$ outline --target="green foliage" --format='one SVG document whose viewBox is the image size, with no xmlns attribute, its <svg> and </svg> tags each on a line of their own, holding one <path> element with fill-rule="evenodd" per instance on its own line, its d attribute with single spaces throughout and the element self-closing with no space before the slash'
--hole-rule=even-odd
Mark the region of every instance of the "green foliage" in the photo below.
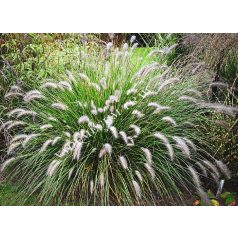
<svg viewBox="0 0 238 238">
<path fill-rule="evenodd" d="M 8 115 L 9 119 L 14 121 L 2 126 L 11 134 L 11 141 L 8 147 L 8 154 L 14 157 L 3 164 L 2 169 L 6 169 L 10 176 L 18 180 L 25 198 L 35 193 L 42 204 L 119 205 L 150 205 L 157 204 L 158 198 L 164 200 L 168 198 L 183 202 L 183 191 L 192 191 L 195 187 L 201 191 L 202 187 L 198 178 L 203 176 L 201 170 L 197 163 L 204 163 L 203 168 L 211 173 L 211 169 L 203 162 L 212 158 L 210 154 L 214 147 L 210 142 L 212 135 L 206 131 L 206 127 L 210 122 L 209 113 L 212 109 L 197 106 L 206 98 L 196 90 L 206 88 L 206 81 L 198 81 L 194 78 L 179 79 L 163 65 L 157 63 L 148 55 L 138 58 L 135 54 L 135 45 L 128 47 L 126 43 L 119 52 L 108 44 L 106 49 L 100 50 L 96 48 L 81 47 L 78 68 L 53 80 L 47 80 L 40 86 L 25 94 L 20 110 L 12 110 Z M 26 123 L 22 126 L 19 121 Z M 11 102 L 11 97 L 6 100 Z"/>
<path fill-rule="evenodd" d="M 12 184 L 1 183 L 0 186 L 0 206 L 12 206 L 31 205 L 35 205 L 37 204 L 35 199 L 32 196 L 30 199 L 29 197 L 27 202 L 25 202 L 25 197 L 21 196 L 19 193 L 17 186 Z"/>
<path fill-rule="evenodd" d="M 222 205 L 227 206 L 231 206 L 236 205 L 236 193 L 234 192 L 224 192 L 217 197 L 215 196 L 211 190 L 208 190 L 207 193 L 208 196 L 211 201 L 211 205 L 214 206 L 218 206 Z M 205 201 L 203 201 L 200 197 L 199 199 L 201 200 L 196 200 L 195 203 L 195 205 L 205 206 L 206 205 Z"/>
</svg>

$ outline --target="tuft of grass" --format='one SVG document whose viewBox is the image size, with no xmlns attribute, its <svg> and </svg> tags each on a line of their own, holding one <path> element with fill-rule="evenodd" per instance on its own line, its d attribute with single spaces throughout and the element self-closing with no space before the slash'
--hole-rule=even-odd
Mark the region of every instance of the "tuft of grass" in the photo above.
<svg viewBox="0 0 238 238">
<path fill-rule="evenodd" d="M 1 183 L 0 186 L 0 206 L 12 206 L 31 205 L 36 205 L 36 201 L 32 196 L 27 202 L 23 202 L 25 201 L 25 197 L 22 197 L 19 193 L 18 187 L 16 185 L 5 183 Z"/>
<path fill-rule="evenodd" d="M 237 108 L 230 108 L 220 104 L 206 103 L 206 95 L 198 91 L 208 86 L 206 81 L 197 81 L 195 77 L 182 78 L 170 71 L 166 65 L 155 62 L 150 53 L 138 58 L 135 54 L 135 42 L 125 44 L 120 48 L 114 48 L 110 41 L 103 49 L 89 48 L 85 45 L 80 48 L 80 62 L 78 70 L 68 71 L 56 79 L 49 80 L 18 97 L 22 101 L 19 108 L 15 108 L 8 113 L 9 120 L 1 125 L 1 129 L 9 133 L 8 153 L 9 159 L 2 165 L 1 170 L 8 172 L 10 177 L 19 181 L 23 197 L 28 198 L 34 193 L 42 204 L 116 205 L 155 205 L 160 200 L 173 199 L 183 203 L 183 191 L 191 192 L 194 188 L 205 197 L 203 189 L 203 180 L 212 177 L 215 181 L 219 180 L 222 171 L 218 171 L 215 158 L 210 155 L 214 149 L 210 139 L 213 135 L 205 127 L 211 123 L 209 114 L 214 111 L 232 115 L 237 112 Z M 15 88 L 11 88 L 9 92 L 14 94 Z M 12 98 L 7 96 L 7 101 L 11 102 Z M 23 89 L 17 89 L 22 93 Z M 201 172 L 207 171 L 206 175 Z"/>
</svg>

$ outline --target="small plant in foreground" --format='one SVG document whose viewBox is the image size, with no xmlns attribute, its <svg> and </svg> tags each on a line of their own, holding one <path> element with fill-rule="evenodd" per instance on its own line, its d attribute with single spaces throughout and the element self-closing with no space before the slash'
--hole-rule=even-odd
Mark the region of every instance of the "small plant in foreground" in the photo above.
<svg viewBox="0 0 238 238">
<path fill-rule="evenodd" d="M 234 192 L 224 192 L 218 196 L 215 196 L 210 189 L 209 191 L 208 189 L 207 194 L 208 198 L 210 199 L 212 207 L 213 206 L 218 206 L 222 205 L 227 206 L 235 206 L 236 204 L 236 193 Z M 194 205 L 197 206 L 202 206 L 206 205 L 206 202 L 199 198 L 195 200 Z"/>
<path fill-rule="evenodd" d="M 182 201 L 182 191 L 192 191 L 195 187 L 200 195 L 209 203 L 202 186 L 201 178 L 210 177 L 217 181 L 223 172 L 229 178 L 229 171 L 223 163 L 214 159 L 210 154 L 213 146 L 209 143 L 210 136 L 205 126 L 210 123 L 208 112 L 215 111 L 222 113 L 227 113 L 232 116 L 237 112 L 237 108 L 229 107 L 219 104 L 206 103 L 201 93 L 197 90 L 204 82 L 198 82 L 192 78 L 184 80 L 174 76 L 170 78 L 168 69 L 164 66 L 147 59 L 135 58 L 134 53 L 137 43 L 131 42 L 130 48 L 127 43 L 120 49 L 114 49 L 112 43 L 108 43 L 104 51 L 87 52 L 87 48 L 81 52 L 82 61 L 78 73 L 68 71 L 67 76 L 54 80 L 48 80 L 39 87 L 23 94 L 20 88 L 12 87 L 5 97 L 8 101 L 13 97 L 23 97 L 23 102 L 21 107 L 13 109 L 8 113 L 9 121 L 2 124 L 0 130 L 8 130 L 12 135 L 8 148 L 9 159 L 2 166 L 1 171 L 8 169 L 10 175 L 18 179 L 23 191 L 28 197 L 34 192 L 44 204 L 87 204 L 118 205 L 157 204 L 158 198 L 163 199 L 171 198 Z"/>
</svg>

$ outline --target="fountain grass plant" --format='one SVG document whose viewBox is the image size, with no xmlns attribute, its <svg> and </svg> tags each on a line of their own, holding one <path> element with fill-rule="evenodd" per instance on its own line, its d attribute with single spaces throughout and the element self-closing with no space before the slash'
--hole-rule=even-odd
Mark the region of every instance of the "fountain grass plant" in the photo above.
<svg viewBox="0 0 238 238">
<path fill-rule="evenodd" d="M 211 124 L 210 115 L 211 110 L 234 115 L 238 109 L 218 104 L 205 103 L 205 96 L 202 92 L 207 86 L 207 80 L 197 81 L 195 77 L 185 78 L 179 78 L 165 66 L 153 61 L 153 53 L 143 57 L 134 54 L 137 46 L 133 37 L 130 44 L 125 44 L 121 49 L 115 48 L 110 41 L 103 50 L 93 50 L 83 46 L 80 56 L 80 62 L 78 71 L 73 71 L 54 79 L 47 80 L 39 87 L 25 93 L 18 87 L 12 87 L 5 97 L 8 101 L 13 97 L 23 98 L 21 107 L 15 108 L 8 113 L 9 120 L 2 124 L 0 130 L 7 130 L 11 135 L 8 150 L 9 159 L 2 164 L 1 171 L 5 171 L 12 178 L 18 181 L 21 189 L 26 199 L 34 193 L 42 204 L 107 205 L 154 205 L 171 200 L 184 204 L 184 192 L 193 192 L 195 188 L 207 203 L 210 203 L 203 189 L 203 180 L 211 178 L 218 181 L 222 173 L 229 177 L 229 172 L 225 165 L 219 162 L 210 155 L 214 149 L 210 139 L 212 136 L 205 126 Z"/>
</svg>

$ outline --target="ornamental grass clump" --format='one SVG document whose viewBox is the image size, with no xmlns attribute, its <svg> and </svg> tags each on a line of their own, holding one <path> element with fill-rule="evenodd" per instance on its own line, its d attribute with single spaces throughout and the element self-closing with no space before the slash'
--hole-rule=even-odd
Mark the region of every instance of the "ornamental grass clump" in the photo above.
<svg viewBox="0 0 238 238">
<path fill-rule="evenodd" d="M 183 203 L 183 192 L 188 192 L 196 190 L 209 202 L 203 189 L 204 178 L 214 178 L 218 181 L 223 172 L 228 173 L 220 163 L 218 169 L 216 160 L 211 156 L 212 146 L 210 142 L 210 134 L 206 130 L 206 126 L 209 122 L 209 112 L 216 110 L 220 113 L 226 113 L 225 106 L 214 105 L 204 102 L 203 94 L 196 90 L 204 87 L 204 83 L 191 78 L 185 80 L 169 73 L 165 65 L 160 65 L 148 57 L 144 58 L 135 57 L 136 43 L 131 42 L 118 49 L 111 42 L 102 50 L 82 49 L 81 56 L 81 62 L 78 72 L 69 72 L 55 80 L 47 80 L 38 88 L 33 89 L 23 95 L 13 95 L 22 99 L 22 107 L 13 109 L 8 114 L 9 120 L 1 125 L 1 130 L 7 130 L 11 135 L 8 150 L 9 159 L 2 166 L 2 170 L 7 172 L 18 181 L 22 190 L 27 197 L 34 193 L 43 204 L 117 205 L 153 205 L 169 199 Z M 226 108 L 229 113 L 236 113 L 237 108 Z"/>
</svg>

